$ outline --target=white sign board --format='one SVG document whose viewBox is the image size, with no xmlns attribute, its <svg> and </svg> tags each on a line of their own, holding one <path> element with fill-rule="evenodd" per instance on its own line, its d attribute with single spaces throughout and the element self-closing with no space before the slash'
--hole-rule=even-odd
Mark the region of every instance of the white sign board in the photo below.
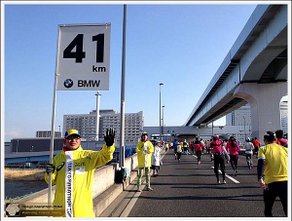
<svg viewBox="0 0 292 221">
<path fill-rule="evenodd" d="M 109 90 L 110 51 L 110 31 L 111 27 L 110 24 L 90 24 L 88 25 L 63 25 L 59 26 L 58 52 L 57 53 L 57 73 L 58 81 L 57 90 Z"/>
</svg>

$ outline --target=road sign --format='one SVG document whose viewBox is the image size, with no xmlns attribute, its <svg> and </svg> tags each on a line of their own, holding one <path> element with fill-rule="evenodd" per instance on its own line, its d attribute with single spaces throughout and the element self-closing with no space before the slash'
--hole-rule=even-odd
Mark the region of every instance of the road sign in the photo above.
<svg viewBox="0 0 292 221">
<path fill-rule="evenodd" d="M 58 81 L 57 90 L 108 90 L 109 88 L 110 53 L 110 31 L 111 27 L 110 24 L 91 24 L 87 25 L 59 25 L 59 33 L 57 57 L 57 73 Z"/>
</svg>

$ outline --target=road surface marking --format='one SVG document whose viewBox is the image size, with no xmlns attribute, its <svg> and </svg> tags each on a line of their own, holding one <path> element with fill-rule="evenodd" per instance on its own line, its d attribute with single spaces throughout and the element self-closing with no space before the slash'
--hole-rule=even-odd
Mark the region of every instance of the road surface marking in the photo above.
<svg viewBox="0 0 292 221">
<path fill-rule="evenodd" d="M 239 181 L 230 176 L 226 173 L 225 172 L 225 176 L 235 183 L 241 183 Z M 222 172 L 223 171 L 219 170 L 219 173 L 222 174 Z M 212 166 L 212 169 L 214 169 L 214 166 Z"/>
<path fill-rule="evenodd" d="M 136 192 L 133 197 L 132 197 L 130 201 L 120 216 L 121 217 L 128 217 L 128 216 L 133 208 L 135 204 L 142 192 Z M 145 185 L 141 185 L 141 189 L 142 191 L 145 187 Z"/>
</svg>

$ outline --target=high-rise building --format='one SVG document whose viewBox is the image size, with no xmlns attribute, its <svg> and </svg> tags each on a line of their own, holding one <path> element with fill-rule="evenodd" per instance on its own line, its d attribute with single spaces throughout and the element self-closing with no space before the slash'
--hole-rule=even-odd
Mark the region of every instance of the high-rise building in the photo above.
<svg viewBox="0 0 292 221">
<path fill-rule="evenodd" d="M 246 105 L 241 107 L 237 109 L 226 115 L 226 125 L 229 126 L 238 126 L 241 133 L 239 134 L 235 134 L 236 138 L 241 142 L 244 142 L 245 138 L 246 137 L 250 137 L 252 132 L 251 121 L 251 114 L 250 105 L 248 104 Z M 287 125 L 288 121 L 288 102 L 286 101 L 281 101 L 279 106 L 280 110 L 280 114 L 281 128 L 275 128 L 275 130 L 280 129 L 281 129 L 286 133 L 287 133 L 288 127 Z"/>
<path fill-rule="evenodd" d="M 39 138 L 47 138 L 51 137 L 51 131 L 36 131 L 36 137 Z M 60 138 L 61 136 L 61 132 L 59 131 L 55 131 L 55 136 L 56 138 Z"/>
<path fill-rule="evenodd" d="M 281 102 L 280 103 L 280 114 L 281 124 L 281 128 L 284 132 L 285 133 L 289 132 L 288 131 L 288 101 L 286 100 Z"/>
<path fill-rule="evenodd" d="M 239 133 L 235 134 L 234 135 L 237 140 L 241 143 L 244 143 L 246 138 L 246 137 L 250 137 L 252 132 L 251 123 L 251 116 L 250 105 L 247 104 L 237 109 L 226 115 L 226 125 L 229 126 L 234 126 L 238 127 L 238 129 Z"/>
<path fill-rule="evenodd" d="M 63 127 L 64 131 L 71 128 L 75 128 L 79 130 L 80 135 L 87 140 L 95 140 L 96 136 L 96 112 L 95 110 L 87 114 L 80 114 L 64 115 L 63 120 Z M 125 145 L 132 145 L 136 144 L 140 137 L 144 125 L 144 121 L 143 112 L 141 111 L 137 113 L 125 113 L 125 134 L 124 136 L 125 140 Z M 113 128 L 116 132 L 116 141 L 117 147 L 120 143 L 120 114 L 113 110 L 100 110 L 99 131 L 99 140 L 102 140 L 107 128 Z"/>
</svg>

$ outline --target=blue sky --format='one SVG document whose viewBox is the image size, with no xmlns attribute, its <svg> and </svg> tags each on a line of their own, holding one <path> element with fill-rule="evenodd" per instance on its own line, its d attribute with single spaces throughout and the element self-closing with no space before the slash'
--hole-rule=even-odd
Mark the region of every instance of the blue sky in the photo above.
<svg viewBox="0 0 292 221">
<path fill-rule="evenodd" d="M 159 109 L 159 83 L 163 81 L 162 94 L 162 103 L 165 107 L 165 126 L 172 126 L 183 125 L 186 121 L 203 92 L 237 38 L 256 6 L 255 4 L 237 3 L 230 4 L 226 2 L 214 4 L 208 3 L 169 4 L 161 2 L 160 4 L 134 3 L 128 4 L 127 13 L 126 77 L 126 113 L 144 111 L 145 126 L 157 126 Z M 101 91 L 101 109 L 113 109 L 120 112 L 122 36 L 122 24 L 123 8 L 122 4 L 88 5 L 82 3 L 73 5 L 67 4 L 5 4 L 4 25 L 1 30 L 5 37 L 4 65 L 4 95 L 5 141 L 18 137 L 34 137 L 37 130 L 50 130 L 52 110 L 54 76 L 56 63 L 58 24 L 95 23 L 111 23 L 110 86 L 109 91 Z M 85 114 L 96 108 L 95 91 L 77 91 L 73 92 L 59 91 L 57 95 L 57 108 L 56 131 L 59 125 L 63 126 L 63 114 Z"/>
</svg>

